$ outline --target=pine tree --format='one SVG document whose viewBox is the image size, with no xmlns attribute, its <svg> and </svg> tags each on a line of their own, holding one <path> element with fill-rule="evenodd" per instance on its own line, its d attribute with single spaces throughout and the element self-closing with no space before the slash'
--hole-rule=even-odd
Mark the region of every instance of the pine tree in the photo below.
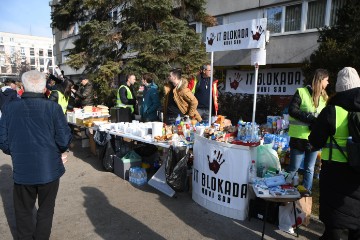
<svg viewBox="0 0 360 240">
<path fill-rule="evenodd" d="M 335 88 L 336 78 L 338 71 L 347 66 L 353 67 L 359 71 L 360 71 L 360 1 L 354 0 L 350 0 L 337 12 L 337 21 L 335 25 L 336 26 L 326 27 L 319 29 L 319 40 L 320 44 L 318 49 L 311 55 L 309 59 L 305 61 L 304 73 L 306 80 L 312 80 L 314 72 L 317 68 L 324 68 L 328 70 L 330 74 L 328 92 L 333 93 Z"/>
<path fill-rule="evenodd" d="M 80 28 L 78 39 L 74 43 L 75 47 L 70 50 L 67 64 L 73 68 L 79 69 L 85 65 L 85 72 L 90 73 L 98 87 L 98 96 L 103 100 L 105 96 L 111 95 L 111 82 L 120 74 L 136 73 L 138 79 L 145 72 L 153 73 L 156 79 L 165 80 L 170 69 L 174 67 L 181 67 L 189 74 L 193 73 L 200 65 L 206 62 L 205 46 L 201 41 L 201 36 L 194 31 L 189 25 L 190 22 L 201 22 L 209 27 L 215 24 L 214 19 L 205 13 L 205 0 L 82 0 L 63 0 L 55 7 L 52 17 L 53 26 L 60 30 L 64 30 L 74 23 L 83 23 Z M 111 18 L 109 13 L 118 7 L 118 18 Z"/>
</svg>

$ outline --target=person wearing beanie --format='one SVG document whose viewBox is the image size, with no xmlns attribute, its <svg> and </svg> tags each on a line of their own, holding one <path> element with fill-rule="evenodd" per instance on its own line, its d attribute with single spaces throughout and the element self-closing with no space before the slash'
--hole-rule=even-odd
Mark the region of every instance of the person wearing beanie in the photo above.
<svg viewBox="0 0 360 240">
<path fill-rule="evenodd" d="M 311 82 L 311 85 L 308 85 L 302 88 L 298 88 L 291 101 L 289 107 L 289 114 L 290 116 L 289 121 L 290 125 L 289 129 L 290 143 L 289 142 L 290 150 L 290 163 L 287 169 L 287 171 L 293 174 L 298 171 L 302 162 L 304 161 L 304 172 L 302 184 L 308 191 L 306 194 L 310 195 L 311 193 L 314 173 L 314 169 L 319 149 L 311 149 L 308 139 L 310 132 L 311 125 L 315 120 L 318 115 L 325 106 L 328 97 L 325 89 L 328 84 L 329 75 L 327 70 L 323 69 L 317 69 Z"/>
<path fill-rule="evenodd" d="M 346 143 L 349 136 L 348 123 L 348 112 L 360 112 L 360 79 L 356 70 L 351 67 L 344 67 L 338 74 L 335 88 L 336 93 L 329 101 L 316 120 L 314 124 L 308 139 L 311 145 L 315 148 L 322 148 L 321 158 L 322 162 L 320 177 L 320 213 L 319 217 L 325 226 L 325 230 L 320 239 L 340 239 L 347 234 L 349 239 L 360 239 L 360 176 L 348 166 L 347 160 L 334 144 L 331 148 L 330 136 L 334 136 L 335 140 L 342 149 L 346 149 Z"/>
</svg>

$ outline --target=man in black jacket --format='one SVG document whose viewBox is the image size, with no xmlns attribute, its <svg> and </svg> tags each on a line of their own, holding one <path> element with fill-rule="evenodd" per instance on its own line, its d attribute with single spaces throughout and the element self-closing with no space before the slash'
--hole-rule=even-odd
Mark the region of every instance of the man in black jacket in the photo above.
<svg viewBox="0 0 360 240">
<path fill-rule="evenodd" d="M 72 91 L 75 95 L 77 101 L 78 100 L 80 103 L 80 107 L 89 106 L 93 106 L 94 102 L 93 95 L 93 86 L 92 84 L 87 77 L 83 76 L 81 81 L 81 85 L 77 91 L 74 89 L 72 89 Z"/>
</svg>

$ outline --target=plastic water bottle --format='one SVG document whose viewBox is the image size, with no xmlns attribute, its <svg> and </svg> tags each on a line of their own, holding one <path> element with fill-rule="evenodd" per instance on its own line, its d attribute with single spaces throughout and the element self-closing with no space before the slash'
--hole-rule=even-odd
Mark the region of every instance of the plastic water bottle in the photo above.
<svg viewBox="0 0 360 240">
<path fill-rule="evenodd" d="M 298 172 L 296 172 L 293 178 L 293 186 L 295 186 L 295 187 L 299 185 L 299 179 Z"/>
<path fill-rule="evenodd" d="M 257 176 L 256 174 L 257 168 L 256 170 L 255 160 L 252 160 L 251 164 L 249 168 L 249 177 L 248 182 L 250 183 L 254 183 L 255 180 Z"/>
<path fill-rule="evenodd" d="M 181 120 L 180 114 L 179 113 L 175 121 L 175 126 L 178 126 L 180 124 Z"/>
<path fill-rule="evenodd" d="M 245 141 L 250 142 L 251 140 L 251 131 L 252 131 L 251 127 L 251 123 L 249 122 L 247 122 L 245 132 Z"/>
</svg>

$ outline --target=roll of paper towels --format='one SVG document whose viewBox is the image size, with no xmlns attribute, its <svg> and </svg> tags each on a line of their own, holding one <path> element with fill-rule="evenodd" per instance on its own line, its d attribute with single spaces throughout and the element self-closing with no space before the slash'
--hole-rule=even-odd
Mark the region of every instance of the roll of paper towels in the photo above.
<svg viewBox="0 0 360 240">
<path fill-rule="evenodd" d="M 162 122 L 152 122 L 152 138 L 154 138 L 156 136 L 162 136 L 162 132 L 163 124 Z"/>
</svg>

